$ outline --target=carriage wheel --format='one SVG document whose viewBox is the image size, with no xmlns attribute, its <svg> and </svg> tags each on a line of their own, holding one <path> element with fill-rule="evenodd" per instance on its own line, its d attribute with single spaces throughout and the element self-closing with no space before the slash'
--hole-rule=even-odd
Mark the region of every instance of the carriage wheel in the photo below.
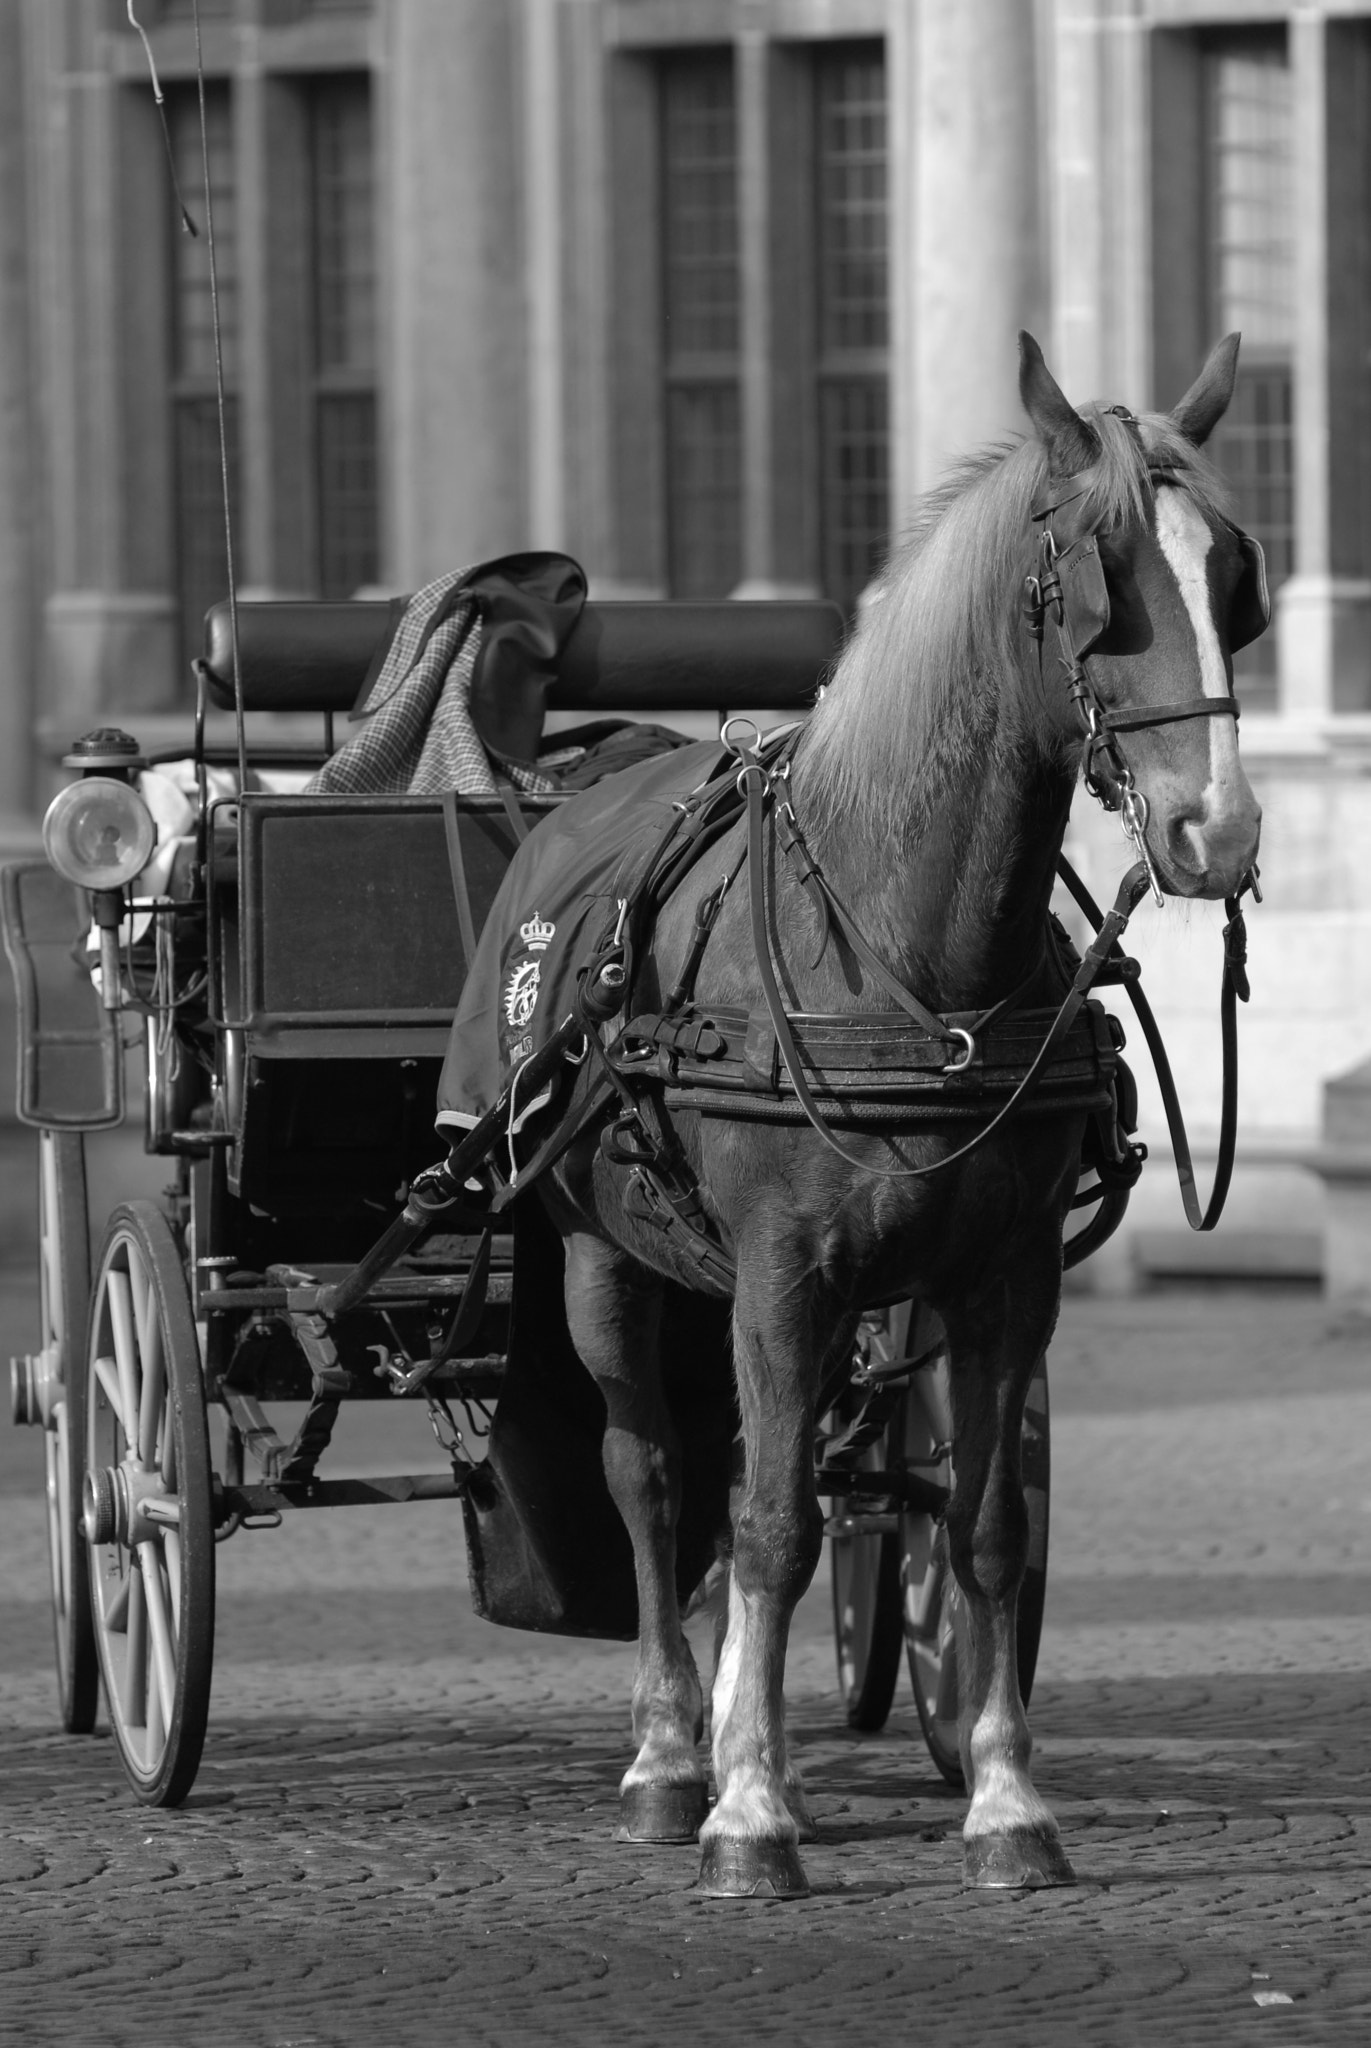
<svg viewBox="0 0 1371 2048">
<path fill-rule="evenodd" d="M 138 1798 L 151 1805 L 175 1805 L 186 1797 L 198 1768 L 208 1719 L 214 1627 L 214 1552 L 209 1445 L 197 1339 L 181 1260 L 169 1223 L 155 1204 L 138 1201 L 118 1208 L 112 1216 L 96 1279 L 90 1329 L 84 1512 L 90 1551 L 92 1607 L 108 1712 L 126 1774 Z"/>
<path fill-rule="evenodd" d="M 954 1787 L 965 1787 L 958 1742 L 959 1662 L 965 1655 L 965 1607 L 951 1571 L 945 1527 L 928 1515 L 908 1512 L 901 1517 L 903 1623 L 916 1707 L 929 1753 L 942 1776 Z M 1046 1359 L 1039 1363 L 1027 1396 L 1021 1439 L 1022 1474 L 1030 1527 L 1028 1560 L 1019 1595 L 1017 1641 L 1019 1691 L 1025 1707 L 1030 1699 L 1039 1649 L 1045 1601 L 1050 1465 Z M 915 1375 L 902 1415 L 904 1460 L 950 1489 L 954 1480 L 951 1455 L 952 1422 L 946 1353 Z"/>
<path fill-rule="evenodd" d="M 902 1632 L 898 1519 L 893 1513 L 871 1513 L 873 1503 L 857 1498 L 834 1497 L 829 1525 L 834 1623 L 839 1683 L 849 1726 L 864 1732 L 877 1732 L 887 1721 L 898 1677 Z M 904 1338 L 900 1318 L 907 1322 L 907 1305 L 864 1318 L 861 1342 L 878 1356 L 896 1356 Z M 864 1470 L 884 1469 L 886 1456 L 885 1440 L 879 1440 L 857 1461 Z M 851 1418 L 858 1404 L 855 1397 L 846 1394 L 830 1419 L 838 1428 Z"/>
<path fill-rule="evenodd" d="M 82 1378 L 82 1352 L 89 1304 L 90 1272 L 84 1142 L 79 1133 L 41 1131 L 39 1138 L 39 1226 L 40 1350 L 38 1365 L 48 1375 L 49 1393 L 45 1405 L 46 1509 L 60 1717 L 65 1731 L 88 1734 L 94 1726 L 99 1696 L 99 1669 L 90 1607 L 87 1551 L 79 1533 L 84 1456 L 85 1420 Z"/>
</svg>

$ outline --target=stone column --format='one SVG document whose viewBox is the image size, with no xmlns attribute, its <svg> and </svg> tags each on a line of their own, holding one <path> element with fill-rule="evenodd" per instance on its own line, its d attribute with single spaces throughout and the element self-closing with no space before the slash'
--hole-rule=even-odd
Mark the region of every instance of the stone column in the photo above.
<svg viewBox="0 0 1371 2048">
<path fill-rule="evenodd" d="M 1050 222 L 1052 297 L 1051 333 L 1040 337 L 1058 381 L 1077 403 L 1093 396 L 1143 406 L 1152 389 L 1148 312 L 1151 290 L 1151 255 L 1148 232 L 1150 151 L 1147 130 L 1146 40 L 1134 0 L 1122 12 L 1112 0 L 1053 0 L 1046 14 L 1051 71 L 1044 95 L 1048 108 L 1044 210 Z"/>
<path fill-rule="evenodd" d="M 613 423 L 620 400 L 611 371 L 612 274 L 609 97 L 602 0 L 575 0 L 561 9 L 559 45 L 562 63 L 553 85 L 558 99 L 560 152 L 559 272 L 564 320 L 561 376 L 558 391 L 561 413 L 563 544 L 581 562 L 598 588 L 614 566 L 611 482 Z"/>
<path fill-rule="evenodd" d="M 908 141 L 892 158 L 892 249 L 894 260 L 895 512 L 897 523 L 912 491 L 933 483 L 951 459 L 1023 424 L 1017 389 L 1017 330 L 1026 326 L 1047 341 L 1040 210 L 1036 10 L 1020 0 L 906 0 L 891 11 L 892 130 L 908 129 Z"/>
<path fill-rule="evenodd" d="M 525 158 L 519 88 L 521 10 L 487 0 L 392 0 L 385 17 L 383 193 L 381 207 L 382 299 L 386 313 L 384 351 L 389 412 L 381 440 L 391 467 L 385 484 L 387 579 L 408 588 L 479 558 L 528 545 L 528 333 L 521 184 Z"/>
<path fill-rule="evenodd" d="M 1371 1063 L 1370 1059 L 1324 1083 L 1322 1144 L 1306 1163 L 1320 1176 L 1325 1186 L 1324 1285 L 1326 1298 L 1337 1316 L 1371 1317 L 1371 1162 Z"/>
<path fill-rule="evenodd" d="M 0 678 L 0 816 L 24 808 L 30 800 L 32 684 L 37 653 L 35 598 L 38 558 L 35 542 L 36 468 L 33 438 L 34 399 L 30 371 L 29 322 L 31 284 L 26 229 L 28 120 L 26 116 L 21 14 L 13 0 L 0 7 Z"/>
<path fill-rule="evenodd" d="M 1364 436 L 1355 425 L 1364 404 L 1365 358 L 1359 295 L 1367 289 L 1367 262 L 1361 248 L 1361 196 L 1367 57 L 1363 23 L 1330 23 L 1304 10 L 1293 15 L 1288 29 L 1293 95 L 1293 164 L 1295 508 L 1295 574 L 1282 586 L 1277 603 L 1281 709 L 1307 719 L 1371 707 L 1371 543 L 1365 511 L 1366 483 L 1359 473 Z"/>
<path fill-rule="evenodd" d="M 529 542 L 539 548 L 564 549 L 567 543 L 563 288 L 564 208 L 559 0 L 523 0 L 523 169 L 525 218 L 524 256 L 528 317 L 528 428 Z"/>
</svg>

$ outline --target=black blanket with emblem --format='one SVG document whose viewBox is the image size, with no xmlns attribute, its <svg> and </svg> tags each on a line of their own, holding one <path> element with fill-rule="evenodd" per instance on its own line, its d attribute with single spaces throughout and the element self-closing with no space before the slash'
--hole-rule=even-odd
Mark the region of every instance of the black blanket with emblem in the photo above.
<svg viewBox="0 0 1371 2048">
<path fill-rule="evenodd" d="M 716 743 L 702 741 L 617 773 L 569 800 L 539 824 L 515 856 L 491 908 L 458 1006 L 438 1093 L 438 1126 L 445 1131 L 472 1125 L 491 1107 L 518 1066 L 540 1047 L 569 1013 L 578 975 L 645 869 L 673 818 L 673 806 L 710 775 L 725 751 Z M 547 1095 L 520 1102 L 516 1088 L 510 1126 L 516 1131 Z"/>
</svg>

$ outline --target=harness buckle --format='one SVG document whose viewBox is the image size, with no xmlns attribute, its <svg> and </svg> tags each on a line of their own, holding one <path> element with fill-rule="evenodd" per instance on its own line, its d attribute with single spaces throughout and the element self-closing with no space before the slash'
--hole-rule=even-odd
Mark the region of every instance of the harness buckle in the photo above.
<svg viewBox="0 0 1371 2048">
<path fill-rule="evenodd" d="M 971 1065 L 976 1053 L 976 1044 L 973 1035 L 962 1027 L 948 1026 L 949 1035 L 955 1039 L 960 1040 L 963 1048 L 962 1052 L 946 1064 L 940 1071 L 944 1074 L 953 1074 L 963 1072 Z"/>
</svg>

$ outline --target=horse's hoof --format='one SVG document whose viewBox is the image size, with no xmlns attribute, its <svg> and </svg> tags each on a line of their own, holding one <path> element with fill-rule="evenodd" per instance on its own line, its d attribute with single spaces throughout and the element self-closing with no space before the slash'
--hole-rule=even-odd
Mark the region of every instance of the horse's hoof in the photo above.
<svg viewBox="0 0 1371 2048">
<path fill-rule="evenodd" d="M 620 1823 L 614 1838 L 620 1841 L 667 1844 L 694 1842 L 708 1813 L 708 1792 L 704 1781 L 681 1785 L 636 1784 L 625 1788 L 620 1794 Z"/>
<path fill-rule="evenodd" d="M 965 1888 L 1014 1889 L 1068 1886 L 1076 1882 L 1075 1874 L 1057 1836 L 1024 1828 L 972 1837 L 964 1841 L 963 1883 Z"/>
<path fill-rule="evenodd" d="M 795 1845 L 776 1841 L 738 1840 L 720 1836 L 710 1839 L 704 1846 L 697 1892 L 710 1898 L 751 1897 L 787 1900 L 809 1896 L 809 1886 Z"/>
</svg>

